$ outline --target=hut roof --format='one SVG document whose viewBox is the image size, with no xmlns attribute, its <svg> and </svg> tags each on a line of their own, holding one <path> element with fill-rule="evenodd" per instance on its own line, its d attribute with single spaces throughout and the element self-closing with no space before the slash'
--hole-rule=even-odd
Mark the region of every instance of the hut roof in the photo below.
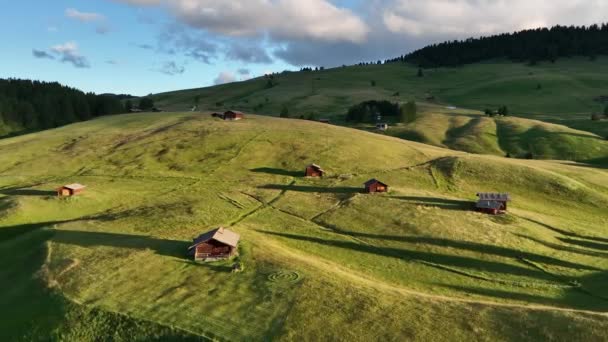
<svg viewBox="0 0 608 342">
<path fill-rule="evenodd" d="M 221 227 L 202 234 L 198 237 L 193 240 L 193 244 L 188 248 L 191 249 L 202 243 L 204 243 L 210 240 L 215 240 L 219 242 L 223 243 L 232 247 L 236 247 L 240 239 L 240 235 L 230 230 Z"/>
<path fill-rule="evenodd" d="M 243 115 L 244 113 L 240 111 L 233 110 L 229 110 L 227 111 L 226 112 L 226 113 L 230 113 L 239 114 Z"/>
<path fill-rule="evenodd" d="M 364 183 L 365 187 L 370 186 L 376 183 L 380 184 L 384 186 L 388 186 L 388 185 L 374 178 L 375 179 L 372 179 Z"/>
<path fill-rule="evenodd" d="M 509 194 L 505 193 L 478 193 L 477 196 L 478 196 L 480 200 L 493 201 L 510 201 L 511 199 Z"/>
<path fill-rule="evenodd" d="M 503 206 L 502 205 L 501 203 L 497 201 L 481 200 L 477 202 L 476 207 L 482 209 L 499 209 Z"/>
<path fill-rule="evenodd" d="M 73 183 L 73 184 L 64 185 L 63 188 L 69 189 L 72 190 L 81 190 L 85 188 L 86 186 L 77 183 Z"/>
<path fill-rule="evenodd" d="M 319 165 L 312 163 L 314 164 L 311 164 L 307 167 L 311 167 L 319 171 L 324 172 L 324 171 Z"/>
</svg>

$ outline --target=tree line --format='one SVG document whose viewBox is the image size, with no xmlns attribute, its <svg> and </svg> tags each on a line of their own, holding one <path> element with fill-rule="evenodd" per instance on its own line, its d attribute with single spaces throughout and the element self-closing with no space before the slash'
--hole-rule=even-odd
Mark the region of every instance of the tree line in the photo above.
<svg viewBox="0 0 608 342">
<path fill-rule="evenodd" d="M 15 79 L 0 79 L 0 135 L 53 128 L 75 122 L 87 120 L 100 116 L 122 113 L 126 111 L 120 100 L 129 95 L 113 95 L 109 94 L 97 95 L 93 93 L 85 93 L 79 90 L 62 85 L 56 82 L 45 82 Z"/>
<path fill-rule="evenodd" d="M 360 123 L 375 123 L 383 120 L 386 118 L 392 118 L 392 121 L 397 121 L 407 123 L 415 121 L 417 116 L 417 107 L 415 101 L 410 101 L 402 105 L 384 100 L 381 101 L 372 100 L 362 102 L 349 108 L 345 118 L 347 122 Z"/>
<path fill-rule="evenodd" d="M 544 28 L 525 30 L 517 32 L 463 40 L 450 41 L 425 47 L 412 53 L 388 60 L 387 62 L 410 62 L 426 68 L 448 66 L 459 66 L 494 59 L 505 58 L 519 62 L 528 62 L 532 64 L 542 61 L 554 62 L 561 57 L 584 56 L 594 59 L 599 55 L 608 55 L 608 24 L 581 26 L 555 26 L 551 28 Z"/>
</svg>

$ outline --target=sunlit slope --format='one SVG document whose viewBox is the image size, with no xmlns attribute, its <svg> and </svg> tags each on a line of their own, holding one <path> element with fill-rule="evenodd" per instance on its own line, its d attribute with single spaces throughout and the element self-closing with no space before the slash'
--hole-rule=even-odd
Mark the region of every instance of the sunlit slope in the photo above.
<svg viewBox="0 0 608 342">
<path fill-rule="evenodd" d="M 163 333 L 187 338 L 186 333 L 226 340 L 297 339 L 374 339 L 445 340 L 482 338 L 489 340 L 532 340 L 556 338 L 596 340 L 605 338 L 608 306 L 606 289 L 608 214 L 608 171 L 571 164 L 466 154 L 371 133 L 312 122 L 249 115 L 241 122 L 225 122 L 203 114 L 143 114 L 108 117 L 44 132 L 0 141 L 0 249 L 5 261 L 18 259 L 16 251 L 39 245 L 41 254 L 35 258 L 20 258 L 18 262 L 3 262 L 6 280 L 24 269 L 56 296 L 67 298 L 81 308 L 96 308 L 171 329 Z M 221 224 L 242 234 L 240 253 L 246 268 L 244 273 L 230 273 L 230 262 L 196 266 L 184 256 L 191 237 Z M 507 191 L 514 199 L 507 217 L 491 217 L 470 211 L 470 205 L 478 191 Z M 63 200 L 51 196 L 55 186 L 79 181 L 89 187 L 82 197 Z M 362 182 L 374 177 L 390 184 L 391 192 L 380 195 L 361 195 Z M 329 173 L 324 179 L 302 179 L 303 167 L 312 162 L 320 163 Z M 28 327 L 14 324 L 10 329 L 19 335 Z M 11 292 L 4 292 L 0 301 L 11 302 Z M 34 286 L 24 292 L 41 290 Z"/>
<path fill-rule="evenodd" d="M 332 117 L 345 114 L 348 107 L 366 100 L 382 100 L 404 101 L 414 99 L 420 102 L 429 101 L 429 96 L 434 96 L 432 102 L 479 110 L 507 105 L 513 115 L 546 121 L 579 120 L 588 121 L 592 112 L 602 112 L 607 102 L 601 102 L 608 94 L 608 58 L 603 57 L 593 61 L 583 58 L 561 59 L 554 63 L 543 63 L 533 66 L 505 61 L 486 62 L 455 68 L 424 69 L 424 77 L 417 77 L 417 67 L 407 64 L 368 65 L 328 69 L 323 71 L 274 74 L 275 87 L 267 88 L 267 79 L 261 78 L 206 88 L 177 91 L 153 95 L 159 106 L 172 110 L 189 110 L 199 95 L 199 107 L 207 109 L 223 109 L 229 107 L 277 116 L 283 107 L 287 106 L 292 116 L 307 115 L 314 112 L 318 117 Z"/>
<path fill-rule="evenodd" d="M 419 117 L 414 123 L 392 126 L 385 134 L 433 145 L 472 153 L 504 156 L 508 155 L 514 158 L 549 159 L 587 161 L 597 161 L 608 157 L 608 141 L 600 136 L 587 131 L 577 130 L 561 125 L 535 120 L 513 117 L 507 117 L 489 118 L 475 112 L 438 112 L 435 107 L 423 107 Z"/>
</svg>

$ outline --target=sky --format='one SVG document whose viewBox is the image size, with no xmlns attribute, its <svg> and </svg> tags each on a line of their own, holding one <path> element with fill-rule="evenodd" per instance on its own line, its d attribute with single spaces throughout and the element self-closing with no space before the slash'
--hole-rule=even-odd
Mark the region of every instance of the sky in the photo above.
<svg viewBox="0 0 608 342">
<path fill-rule="evenodd" d="M 99 93 L 125 93 L 139 95 L 239 81 L 282 70 L 297 70 L 305 66 L 319 66 L 330 67 L 396 57 L 432 43 L 554 25 L 586 25 L 608 22 L 608 0 L 295 0 L 20 0 L 0 0 L 0 31 L 2 35 L 2 55 L 0 59 L 0 76 L 58 82 L 87 91 Z"/>
</svg>

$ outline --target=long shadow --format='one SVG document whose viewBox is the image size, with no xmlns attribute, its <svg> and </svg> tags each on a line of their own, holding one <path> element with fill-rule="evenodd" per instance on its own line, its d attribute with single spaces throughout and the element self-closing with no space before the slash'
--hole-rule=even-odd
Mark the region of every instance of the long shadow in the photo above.
<svg viewBox="0 0 608 342">
<path fill-rule="evenodd" d="M 544 227 L 555 232 L 565 236 L 570 237 L 581 239 L 589 240 L 608 243 L 608 239 L 606 238 L 582 235 L 569 231 L 564 230 L 547 224 L 539 221 L 527 218 L 521 217 L 523 219 L 536 224 Z"/>
<path fill-rule="evenodd" d="M 440 198 L 428 197 L 404 196 L 394 196 L 389 198 L 395 199 L 402 200 L 411 204 L 415 205 L 432 206 L 437 207 L 442 209 L 466 211 L 470 210 L 474 208 L 474 202 L 470 201 L 458 200 L 453 200 Z"/>
<path fill-rule="evenodd" d="M 455 267 L 463 269 L 471 269 L 482 272 L 490 272 L 500 274 L 506 274 L 541 279 L 547 281 L 554 281 L 554 278 L 538 270 L 499 262 L 490 261 L 455 255 L 447 255 L 429 252 L 383 247 L 379 247 L 346 241 L 328 240 L 312 237 L 264 231 L 259 231 L 262 233 L 295 240 L 308 242 L 366 253 L 406 260 L 417 260 L 435 264 L 439 264 L 448 267 Z"/>
<path fill-rule="evenodd" d="M 275 175 L 280 175 L 292 177 L 304 177 L 304 171 L 293 171 L 276 168 L 271 168 L 266 167 L 262 168 L 258 168 L 249 170 L 256 173 L 263 173 Z"/>
<path fill-rule="evenodd" d="M 0 191 L 0 194 L 11 196 L 53 196 L 58 195 L 56 191 L 39 190 L 31 189 L 14 189 L 10 190 L 6 190 Z"/>
<path fill-rule="evenodd" d="M 352 187 L 320 187 L 310 186 L 288 185 L 270 184 L 268 185 L 260 186 L 259 189 L 266 189 L 286 191 L 290 191 L 310 193 L 325 193 L 348 194 L 352 194 L 359 193 L 363 192 L 362 188 Z"/>
<path fill-rule="evenodd" d="M 605 251 L 608 251 L 608 244 L 591 241 L 587 241 L 568 238 L 556 237 L 562 242 L 587 248 Z"/>
<path fill-rule="evenodd" d="M 410 236 L 379 235 L 373 234 L 352 232 L 335 229 L 340 233 L 356 237 L 396 241 L 414 244 L 420 244 L 431 245 L 439 247 L 451 248 L 473 252 L 477 253 L 517 259 L 526 259 L 531 261 L 563 267 L 597 271 L 597 268 L 568 261 L 565 261 L 551 257 L 545 256 L 523 251 L 502 247 L 471 242 L 460 241 L 438 238 Z"/>
<path fill-rule="evenodd" d="M 51 241 L 85 247 L 90 247 L 101 246 L 114 247 L 138 250 L 152 250 L 161 255 L 184 259 L 188 258 L 187 251 L 190 243 L 186 241 L 168 240 L 155 238 L 146 236 L 112 233 L 83 231 L 61 230 L 56 230 Z"/>
<path fill-rule="evenodd" d="M 535 238 L 519 234 L 513 234 L 521 238 L 529 240 L 535 243 L 540 244 L 553 249 L 560 251 L 579 254 L 584 255 L 598 257 L 608 257 L 608 252 L 590 251 L 590 250 L 578 248 L 540 240 Z"/>
<path fill-rule="evenodd" d="M 53 225 L 66 223 L 71 221 L 48 221 L 50 222 L 45 222 L 30 224 L 26 224 L 7 227 L 0 227 L 0 242 L 7 241 L 29 233 L 36 230 L 47 227 L 52 227 Z"/>
</svg>

